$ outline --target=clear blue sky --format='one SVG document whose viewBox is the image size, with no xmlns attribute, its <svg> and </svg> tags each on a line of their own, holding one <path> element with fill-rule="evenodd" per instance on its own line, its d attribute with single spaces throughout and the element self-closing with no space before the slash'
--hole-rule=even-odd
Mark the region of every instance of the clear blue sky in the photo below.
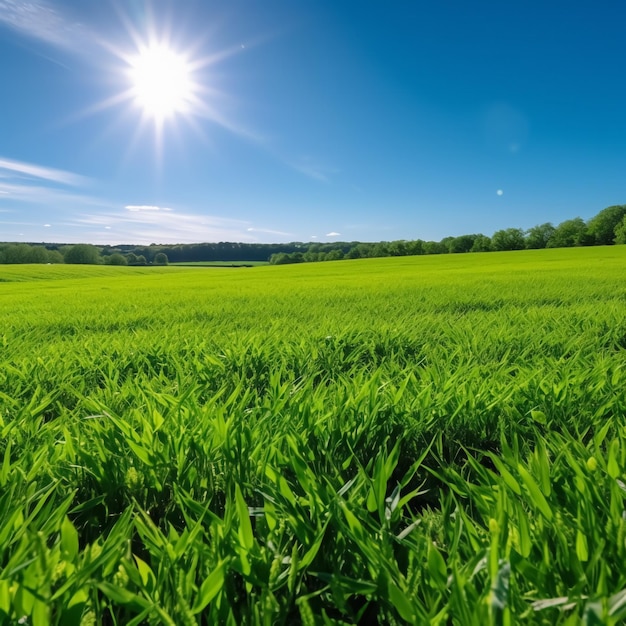
<svg viewBox="0 0 626 626">
<path fill-rule="evenodd" d="M 528 228 L 540 222 L 590 217 L 608 205 L 626 203 L 626 55 L 624 51 L 626 4 L 621 0 L 394 1 L 308 0 L 0 0 L 0 241 L 131 243 L 213 241 L 295 241 L 429 239 L 515 227 Z M 156 85 L 141 78 L 145 59 L 157 67 Z"/>
</svg>

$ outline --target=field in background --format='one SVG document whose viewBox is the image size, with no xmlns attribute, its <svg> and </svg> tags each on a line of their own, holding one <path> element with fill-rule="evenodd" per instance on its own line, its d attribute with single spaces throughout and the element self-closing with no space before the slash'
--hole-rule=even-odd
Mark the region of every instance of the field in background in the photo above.
<svg viewBox="0 0 626 626">
<path fill-rule="evenodd" d="M 0 625 L 28 616 L 31 624 L 216 624 L 366 623 L 503 624 L 519 621 L 542 624 L 619 623 L 626 617 L 626 446 L 626 246 L 375 259 L 212 272 L 190 267 L 2 266 L 0 276 Z"/>
<path fill-rule="evenodd" d="M 177 266 L 195 266 L 218 267 L 253 267 L 269 265 L 269 262 L 265 261 L 199 261 L 197 262 L 184 262 L 170 263 L 170 265 Z"/>
</svg>

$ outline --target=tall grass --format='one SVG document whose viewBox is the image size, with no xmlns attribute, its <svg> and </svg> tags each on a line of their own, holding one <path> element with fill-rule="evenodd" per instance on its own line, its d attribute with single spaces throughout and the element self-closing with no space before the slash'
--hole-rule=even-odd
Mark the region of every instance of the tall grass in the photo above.
<svg viewBox="0 0 626 626">
<path fill-rule="evenodd" d="M 626 248 L 609 248 L 374 260 L 229 271 L 188 268 L 3 268 L 0 296 L 0 624 L 348 624 L 356 623 L 483 624 L 618 624 L 626 618 L 625 522 L 626 296 L 623 275 Z"/>
</svg>

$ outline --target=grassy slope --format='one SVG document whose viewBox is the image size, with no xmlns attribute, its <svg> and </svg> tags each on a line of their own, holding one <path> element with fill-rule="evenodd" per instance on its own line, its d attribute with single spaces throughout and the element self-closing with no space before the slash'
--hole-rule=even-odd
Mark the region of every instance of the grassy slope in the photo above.
<svg viewBox="0 0 626 626">
<path fill-rule="evenodd" d="M 269 265 L 269 262 L 265 261 L 199 261 L 195 262 L 178 262 L 170 263 L 170 266 L 188 266 L 225 267 L 249 267 Z"/>
<path fill-rule="evenodd" d="M 26 282 L 48 280 L 62 280 L 88 278 L 86 279 L 138 276 L 161 273 L 171 271 L 168 267 L 133 267 L 78 265 L 32 264 L 16 265 L 0 265 L 0 283 L 13 282 Z"/>
<path fill-rule="evenodd" d="M 0 279 L 26 281 L 0 284 L 0 332 L 5 360 L 0 368 L 1 487 L 12 494 L 0 515 L 0 610 L 17 617 L 35 609 L 64 624 L 69 610 L 126 620 L 143 612 L 157 622 L 194 612 L 207 622 L 306 619 L 307 608 L 350 623 L 366 615 L 384 621 L 448 617 L 461 624 L 499 620 L 498 592 L 511 614 L 550 624 L 595 609 L 602 620 L 611 609 L 587 600 L 607 598 L 626 586 L 619 564 L 624 555 L 620 479 L 625 466 L 623 436 L 625 400 L 626 288 L 622 280 L 626 247 L 369 260 L 259 268 L 243 272 L 209 272 L 192 268 L 2 267 Z M 194 541 L 185 548 L 192 556 L 166 556 L 182 531 L 196 527 Z M 575 608 L 533 610 L 533 600 L 569 596 Z M 45 601 L 19 599 L 18 589 L 34 587 Z M 402 497 L 423 486 L 413 498 L 385 501 L 399 484 Z M 246 505 L 262 508 L 249 527 Z M 132 538 L 132 557 L 114 545 Z M 201 584 L 214 571 L 215 595 Z M 47 549 L 32 543 L 38 532 L 47 538 Z M 43 507 L 27 525 L 22 522 L 37 504 Z M 110 555 L 107 562 L 94 557 L 94 550 Z M 77 530 L 78 547 L 67 548 Z"/>
</svg>

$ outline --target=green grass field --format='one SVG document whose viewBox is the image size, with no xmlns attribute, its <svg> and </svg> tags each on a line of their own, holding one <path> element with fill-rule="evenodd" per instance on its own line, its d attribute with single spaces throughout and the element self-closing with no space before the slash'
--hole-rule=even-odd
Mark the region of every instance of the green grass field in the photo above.
<svg viewBox="0 0 626 626">
<path fill-rule="evenodd" d="M 182 267 L 1 266 L 0 275 L 0 624 L 251 624 L 619 624 L 626 618 L 626 246 L 378 259 L 264 267 L 231 272 Z"/>
<path fill-rule="evenodd" d="M 269 262 L 265 261 L 200 261 L 198 262 L 182 262 L 170 263 L 170 265 L 177 266 L 195 266 L 218 267 L 252 267 L 269 265 Z"/>
</svg>

